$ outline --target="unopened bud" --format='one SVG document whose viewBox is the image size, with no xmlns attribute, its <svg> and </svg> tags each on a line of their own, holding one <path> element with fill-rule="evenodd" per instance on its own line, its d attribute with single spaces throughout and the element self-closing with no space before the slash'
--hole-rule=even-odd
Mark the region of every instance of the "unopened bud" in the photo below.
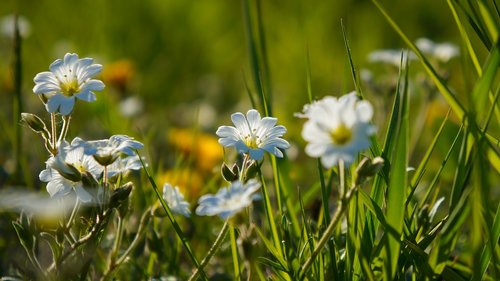
<svg viewBox="0 0 500 281">
<path fill-rule="evenodd" d="M 110 208 L 115 208 L 117 207 L 124 201 L 128 198 L 133 188 L 133 183 L 131 182 L 127 182 L 127 183 L 116 189 L 112 192 L 110 199 Z"/>
<path fill-rule="evenodd" d="M 245 173 L 245 182 L 250 179 L 254 178 L 257 174 L 260 168 L 260 163 L 259 165 L 257 161 L 252 161 L 248 166 Z"/>
<path fill-rule="evenodd" d="M 48 131 L 46 126 L 42 119 L 37 116 L 37 115 L 29 113 L 21 113 L 21 118 L 22 122 L 26 124 L 34 131 L 38 133 L 44 134 L 44 136 L 48 135 Z"/>
<path fill-rule="evenodd" d="M 372 160 L 368 159 L 370 158 L 365 158 L 361 160 L 361 161 L 356 169 L 356 174 L 357 176 L 356 181 L 356 185 L 358 185 L 362 183 L 367 179 L 374 176 L 383 168 L 384 164 L 384 159 L 381 157 L 376 157 Z"/>
<path fill-rule="evenodd" d="M 226 181 L 231 182 L 232 182 L 238 179 L 239 175 L 239 169 L 237 165 L 235 164 L 232 165 L 232 167 L 227 166 L 226 163 L 223 163 L 221 168 L 221 172 L 222 176 Z"/>
</svg>

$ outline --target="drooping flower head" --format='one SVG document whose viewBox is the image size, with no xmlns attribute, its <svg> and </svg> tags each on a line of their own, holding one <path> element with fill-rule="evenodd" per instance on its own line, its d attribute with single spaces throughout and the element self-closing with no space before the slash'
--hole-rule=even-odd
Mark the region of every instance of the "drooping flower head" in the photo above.
<svg viewBox="0 0 500 281">
<path fill-rule="evenodd" d="M 79 138 L 75 138 L 75 142 L 84 148 L 85 154 L 94 156 L 95 160 L 105 167 L 111 164 L 122 154 L 126 155 L 131 156 L 135 155 L 135 149 L 139 149 L 143 147 L 143 144 L 137 141 L 132 138 L 125 135 L 114 135 L 107 139 L 92 141 L 85 141 Z"/>
<path fill-rule="evenodd" d="M 184 195 L 180 192 L 177 186 L 173 187 L 170 183 L 165 183 L 163 187 L 163 198 L 166 202 L 173 213 L 182 215 L 186 217 L 190 217 L 191 213 L 189 207 L 189 203 L 184 199 Z"/>
<path fill-rule="evenodd" d="M 47 165 L 46 169 L 41 172 L 39 176 L 40 180 L 47 183 L 47 190 L 52 198 L 62 197 L 74 190 L 79 200 L 85 203 L 92 202 L 92 195 L 85 189 L 87 182 L 97 182 L 102 173 L 103 169 L 92 157 L 84 153 L 84 148 L 78 145 L 73 141 L 71 145 L 66 142 L 61 143 L 59 147 L 58 154 L 48 159 L 46 163 Z"/>
<path fill-rule="evenodd" d="M 243 183 L 240 181 L 233 181 L 229 187 L 221 188 L 215 195 L 209 194 L 201 196 L 198 202 L 199 205 L 196 210 L 196 214 L 210 216 L 219 215 L 222 219 L 226 219 L 236 214 L 246 207 L 250 206 L 253 201 L 260 198 L 259 194 L 254 193 L 260 188 L 260 183 L 254 179 L 250 179 L 247 183 Z"/>
<path fill-rule="evenodd" d="M 305 150 L 309 156 L 321 158 L 321 162 L 325 168 L 330 168 L 338 164 L 339 160 L 343 160 L 346 165 L 352 163 L 359 152 L 364 149 L 370 147 L 370 136 L 375 133 L 375 127 L 370 123 L 373 113 L 372 105 L 367 101 L 359 100 L 355 92 L 352 92 L 339 98 L 328 96 L 304 107 L 304 113 L 298 116 L 308 118 L 303 127 L 302 136 L 308 143 Z"/>
<path fill-rule="evenodd" d="M 35 85 L 33 89 L 34 93 L 40 95 L 47 99 L 45 106 L 48 112 L 58 112 L 65 116 L 72 113 L 75 102 L 75 98 L 89 102 L 95 101 L 96 97 L 93 91 L 101 91 L 105 87 L 103 82 L 92 78 L 96 75 L 101 72 L 102 68 L 101 64 L 93 64 L 93 58 L 87 58 L 79 59 L 78 55 L 67 53 L 63 59 L 58 59 L 51 64 L 49 68 L 50 71 L 38 73 L 34 79 Z"/>
<path fill-rule="evenodd" d="M 281 138 L 286 132 L 286 128 L 282 125 L 276 126 L 277 118 L 271 117 L 266 117 L 262 118 L 257 110 L 252 109 L 247 112 L 246 116 L 239 112 L 232 114 L 231 119 L 235 126 L 223 126 L 219 127 L 216 133 L 220 138 L 219 143 L 226 147 L 235 147 L 240 154 L 248 153 L 253 160 L 261 160 L 266 151 L 278 157 L 283 157 L 283 152 L 279 149 L 286 149 L 290 146 L 288 142 Z"/>
<path fill-rule="evenodd" d="M 136 171 L 142 169 L 142 165 L 141 160 L 138 155 L 131 156 L 125 155 L 126 156 L 118 157 L 112 164 L 107 167 L 107 177 L 110 178 L 117 176 L 121 174 L 123 175 L 132 170 Z M 146 166 L 148 165 L 145 162 Z M 143 161 L 145 161 L 144 158 Z"/>
</svg>

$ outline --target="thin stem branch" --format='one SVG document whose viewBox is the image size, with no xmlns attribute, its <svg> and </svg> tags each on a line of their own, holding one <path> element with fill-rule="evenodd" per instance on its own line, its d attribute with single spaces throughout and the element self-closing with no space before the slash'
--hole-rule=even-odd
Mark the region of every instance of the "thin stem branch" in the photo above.
<svg viewBox="0 0 500 281">
<path fill-rule="evenodd" d="M 337 225 L 340 221 L 344 213 L 347 209 L 348 204 L 353 194 L 356 189 L 354 188 L 349 190 L 343 199 L 339 200 L 336 210 L 332 219 L 330 223 L 320 239 L 316 245 L 314 250 L 309 257 L 305 262 L 302 267 L 299 273 L 300 281 L 304 279 L 309 268 L 312 264 L 316 257 L 321 251 L 326 243 L 330 240 L 330 237 L 333 233 Z M 329 250 L 334 250 L 333 248 Z"/>
<path fill-rule="evenodd" d="M 51 147 L 52 151 L 49 152 L 54 156 L 56 156 L 58 150 L 56 141 L 57 137 L 56 126 L 56 115 L 55 113 L 51 113 L 51 139 L 50 144 L 51 142 Z"/>
<path fill-rule="evenodd" d="M 198 280 L 196 279 L 210 260 L 215 254 L 220 247 L 230 227 L 228 222 L 227 219 L 221 230 L 214 243 L 205 257 L 201 262 L 197 269 L 195 270 L 188 280 L 190 281 L 193 280 Z"/>
</svg>

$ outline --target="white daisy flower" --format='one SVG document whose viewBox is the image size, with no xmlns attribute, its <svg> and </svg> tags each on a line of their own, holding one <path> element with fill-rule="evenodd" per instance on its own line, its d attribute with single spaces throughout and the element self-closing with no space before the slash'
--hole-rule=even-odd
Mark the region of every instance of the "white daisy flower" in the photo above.
<svg viewBox="0 0 500 281">
<path fill-rule="evenodd" d="M 34 79 L 35 85 L 33 89 L 35 94 L 43 95 L 48 99 L 45 105 L 48 112 L 59 112 L 63 115 L 69 115 L 73 110 L 75 99 L 79 99 L 89 102 L 95 101 L 96 97 L 93 91 L 99 91 L 103 90 L 105 86 L 103 82 L 92 78 L 102 71 L 102 65 L 98 64 L 93 64 L 93 58 L 87 58 L 79 59 L 77 54 L 73 54 L 67 53 L 63 59 L 58 59 L 51 64 L 48 72 L 42 72 L 37 74 Z"/>
<path fill-rule="evenodd" d="M 111 164 L 122 154 L 126 155 L 131 156 L 135 155 L 135 149 L 143 148 L 143 144 L 125 135 L 114 135 L 107 139 L 92 141 L 85 141 L 79 138 L 75 138 L 76 144 L 84 147 L 85 154 L 94 156 L 95 160 L 99 162 L 102 166 L 107 166 Z"/>
<path fill-rule="evenodd" d="M 233 181 L 229 187 L 221 188 L 215 195 L 209 194 L 201 196 L 198 201 L 199 205 L 196 210 L 196 214 L 201 216 L 202 215 L 212 216 L 217 215 L 223 219 L 229 218 L 242 210 L 252 204 L 252 201 L 260 198 L 259 194 L 254 194 L 260 187 L 260 182 L 254 179 L 251 179 L 245 184 L 240 181 Z"/>
<path fill-rule="evenodd" d="M 459 51 L 458 47 L 450 43 L 435 43 L 429 39 L 425 38 L 419 38 L 415 43 L 416 45 L 422 52 L 431 56 L 442 62 L 448 62 L 450 59 L 459 55 Z"/>
<path fill-rule="evenodd" d="M 354 91 L 348 94 L 338 98 L 328 96 L 322 99 L 304 107 L 304 113 L 298 116 L 310 119 L 303 125 L 302 136 L 308 143 L 305 149 L 306 153 L 312 157 L 320 157 L 322 163 L 325 168 L 330 168 L 338 164 L 339 160 L 343 160 L 348 165 L 353 162 L 358 153 L 362 150 L 370 147 L 370 136 L 375 133 L 375 127 L 370 123 L 373 113 L 373 109 L 369 101 L 359 100 Z"/>
<path fill-rule="evenodd" d="M 166 202 L 173 213 L 182 215 L 186 217 L 190 217 L 191 213 L 189 207 L 189 203 L 184 199 L 184 195 L 180 192 L 177 186 L 173 187 L 170 183 L 165 183 L 163 187 L 163 198 Z"/>
<path fill-rule="evenodd" d="M 247 112 L 246 118 L 242 113 L 238 112 L 231 115 L 231 119 L 235 126 L 220 126 L 216 133 L 220 138 L 219 143 L 226 147 L 230 147 L 234 146 L 240 154 L 248 153 L 253 160 L 262 160 L 265 151 L 266 151 L 278 157 L 283 157 L 283 153 L 279 149 L 286 149 L 290 146 L 288 142 L 281 138 L 286 132 L 286 128 L 280 125 L 275 127 L 278 118 L 268 117 L 262 118 L 257 110 L 252 109 Z"/>
<path fill-rule="evenodd" d="M 51 197 L 62 197 L 74 190 L 79 200 L 85 203 L 92 202 L 92 195 L 84 187 L 84 183 L 85 177 L 92 177 L 95 182 L 101 175 L 103 168 L 90 156 L 84 154 L 84 148 L 80 146 L 70 145 L 64 141 L 59 147 L 58 154 L 48 159 L 46 163 L 48 167 L 40 173 L 39 177 L 41 181 L 48 183 L 46 188 Z"/>
</svg>

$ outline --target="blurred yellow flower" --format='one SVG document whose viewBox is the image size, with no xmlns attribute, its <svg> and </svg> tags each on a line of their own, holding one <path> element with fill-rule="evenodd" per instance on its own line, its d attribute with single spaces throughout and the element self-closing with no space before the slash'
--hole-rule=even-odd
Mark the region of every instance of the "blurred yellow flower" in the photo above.
<svg viewBox="0 0 500 281">
<path fill-rule="evenodd" d="M 129 83 L 133 77 L 135 72 L 133 63 L 130 60 L 122 59 L 106 65 L 102 73 L 102 77 L 106 84 L 116 88 L 122 93 L 126 91 Z"/>
<path fill-rule="evenodd" d="M 178 128 L 174 128 L 169 131 L 168 137 L 169 143 L 181 152 L 192 159 L 193 163 L 200 172 L 207 173 L 213 172 L 214 168 L 219 168 L 223 157 L 223 151 L 215 136 L 200 132 L 194 132 L 191 130 Z"/>
<path fill-rule="evenodd" d="M 171 170 L 167 170 L 158 176 L 158 183 L 163 185 L 165 183 L 169 183 L 173 186 L 178 186 L 181 193 L 185 195 L 188 201 L 195 198 L 199 197 L 204 181 L 200 173 L 195 170 L 187 168 L 176 168 Z"/>
</svg>

